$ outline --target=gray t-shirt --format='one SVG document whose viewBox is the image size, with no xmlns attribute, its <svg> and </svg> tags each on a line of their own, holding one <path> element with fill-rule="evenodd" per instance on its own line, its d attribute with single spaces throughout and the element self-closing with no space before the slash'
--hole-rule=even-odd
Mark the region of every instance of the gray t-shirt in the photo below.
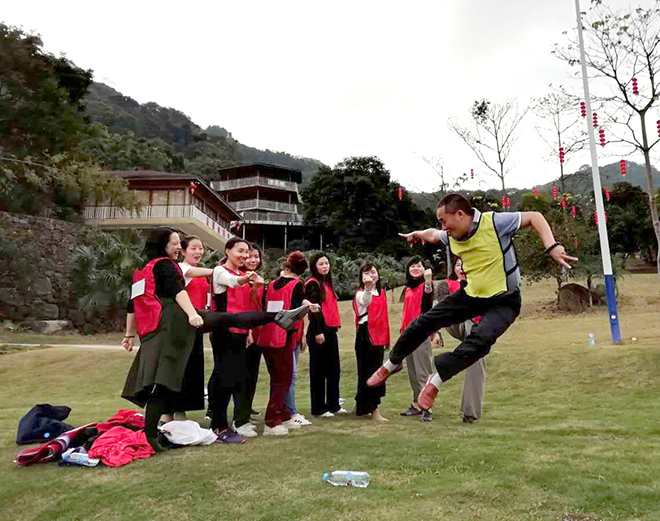
<svg viewBox="0 0 660 521">
<path fill-rule="evenodd" d="M 514 244 L 512 239 L 516 232 L 520 229 L 522 217 L 520 212 L 502 212 L 493 214 L 493 224 L 499 238 L 504 255 L 504 268 L 507 274 L 507 283 L 508 291 L 513 291 L 519 289 L 520 285 L 520 273 Z M 474 208 L 474 215 L 470 237 L 476 232 L 481 218 L 481 212 Z M 449 245 L 448 235 L 446 231 L 438 231 L 438 240 L 445 245 Z"/>
</svg>

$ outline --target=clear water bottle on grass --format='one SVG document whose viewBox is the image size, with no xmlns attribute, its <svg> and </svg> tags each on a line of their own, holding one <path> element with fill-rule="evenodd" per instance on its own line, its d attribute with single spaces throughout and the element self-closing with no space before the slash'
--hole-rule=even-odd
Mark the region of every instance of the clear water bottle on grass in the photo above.
<svg viewBox="0 0 660 521">
<path fill-rule="evenodd" d="M 368 472 L 354 471 L 346 471 L 338 470 L 330 473 L 326 473 L 322 476 L 324 481 L 335 486 L 351 486 L 361 488 L 366 488 L 370 482 L 370 476 Z"/>
<path fill-rule="evenodd" d="M 595 336 L 593 332 L 589 332 L 588 337 L 588 344 L 591 348 L 592 347 L 596 345 Z"/>
</svg>

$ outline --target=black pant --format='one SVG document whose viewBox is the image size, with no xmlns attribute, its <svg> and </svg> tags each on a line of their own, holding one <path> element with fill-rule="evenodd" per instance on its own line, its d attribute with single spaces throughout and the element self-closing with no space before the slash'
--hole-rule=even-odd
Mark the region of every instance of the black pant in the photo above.
<svg viewBox="0 0 660 521">
<path fill-rule="evenodd" d="M 311 411 L 312 415 L 320 415 L 326 412 L 335 412 L 340 409 L 339 398 L 340 363 L 337 331 L 333 329 L 324 331 L 325 342 L 321 344 L 317 344 L 313 335 L 308 335 L 307 340 L 309 348 Z"/>
<path fill-rule="evenodd" d="M 158 434 L 158 425 L 161 415 L 166 414 L 172 414 L 177 405 L 181 401 L 180 393 L 175 392 L 160 384 L 155 384 L 148 398 L 145 408 L 145 433 L 148 439 L 155 439 Z"/>
<path fill-rule="evenodd" d="M 257 384 L 259 373 L 261 357 L 261 350 L 256 344 L 252 344 L 247 349 L 246 357 L 247 369 L 247 391 L 249 398 L 250 411 L 253 407 L 253 402 L 256 391 Z"/>
<path fill-rule="evenodd" d="M 448 380 L 489 353 L 491 347 L 516 319 L 521 310 L 521 296 L 519 290 L 488 298 L 476 298 L 468 296 L 463 289 L 449 295 L 426 313 L 422 315 L 407 328 L 399 338 L 389 356 L 392 363 L 399 364 L 423 342 L 429 335 L 443 327 L 447 327 L 457 323 L 461 323 L 476 316 L 481 316 L 481 321 L 453 352 L 441 354 L 434 358 L 438 373 L 443 382 Z"/>
<path fill-rule="evenodd" d="M 199 328 L 202 332 L 206 333 L 223 328 L 235 327 L 245 329 L 250 329 L 273 322 L 277 313 L 273 312 L 265 312 L 253 311 L 237 313 L 216 312 L 198 311 L 204 322 L 203 326 Z"/>
<path fill-rule="evenodd" d="M 234 416 L 233 420 L 237 428 L 249 422 L 250 416 L 250 407 L 247 382 L 246 339 L 246 334 L 238 334 L 223 330 L 215 330 L 211 337 L 214 360 L 214 368 L 208 386 L 210 401 L 209 405 L 212 415 L 211 428 L 223 430 L 229 427 L 228 416 L 229 401 L 233 398 L 234 404 Z"/>
<path fill-rule="evenodd" d="M 384 346 L 372 346 L 368 332 L 368 325 L 365 323 L 358 326 L 355 348 L 357 363 L 357 372 L 358 376 L 356 400 L 356 415 L 360 416 L 371 413 L 379 406 L 381 399 L 385 394 L 385 385 L 374 387 L 367 386 L 366 381 L 383 363 L 384 351 Z"/>
</svg>

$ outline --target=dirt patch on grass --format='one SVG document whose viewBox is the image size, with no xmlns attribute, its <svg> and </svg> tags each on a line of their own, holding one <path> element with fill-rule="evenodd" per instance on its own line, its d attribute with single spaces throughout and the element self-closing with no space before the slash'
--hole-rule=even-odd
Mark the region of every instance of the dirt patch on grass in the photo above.
<svg viewBox="0 0 660 521">
<path fill-rule="evenodd" d="M 25 346 L 9 344 L 0 344 L 0 355 L 14 354 L 28 351 L 37 350 L 41 350 L 51 348 L 52 346 L 43 345 L 37 346 Z"/>
<path fill-rule="evenodd" d="M 566 514 L 559 518 L 560 521 L 603 521 L 604 518 L 588 514 Z"/>
</svg>

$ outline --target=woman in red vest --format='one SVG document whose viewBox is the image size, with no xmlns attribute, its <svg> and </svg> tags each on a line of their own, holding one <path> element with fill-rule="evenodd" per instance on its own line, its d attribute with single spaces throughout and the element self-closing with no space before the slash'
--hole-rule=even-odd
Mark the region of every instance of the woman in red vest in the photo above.
<svg viewBox="0 0 660 521">
<path fill-rule="evenodd" d="M 260 416 L 260 412 L 253 410 L 253 402 L 257 384 L 259 373 L 261 357 L 261 352 L 256 342 L 260 328 L 255 328 L 248 333 L 247 361 L 248 383 L 248 390 L 250 409 L 250 421 L 254 423 L 258 422 Z M 258 275 L 256 279 L 249 282 L 251 287 L 250 302 L 251 309 L 255 311 L 261 311 L 263 302 L 264 290 L 264 279 Z M 257 272 L 263 265 L 261 248 L 251 243 L 247 260 L 245 262 L 245 271 Z"/>
<path fill-rule="evenodd" d="M 312 415 L 323 417 L 333 417 L 335 413 L 342 414 L 347 413 L 339 404 L 340 359 L 339 355 L 338 334 L 341 323 L 337 300 L 332 281 L 331 267 L 327 254 L 318 251 L 311 259 L 310 268 L 312 276 L 305 282 L 305 294 L 308 301 L 321 305 L 321 312 L 309 314 L 309 325 L 306 338 L 309 347 L 311 411 Z"/>
<path fill-rule="evenodd" d="M 414 256 L 408 261 L 406 269 L 406 283 L 403 296 L 404 300 L 401 326 L 400 331 L 401 333 L 423 313 L 429 310 L 433 305 L 432 271 L 425 268 L 424 260 L 418 256 Z M 432 361 L 432 351 L 430 339 L 426 339 L 416 351 L 406 357 L 406 365 L 413 396 L 412 403 L 408 410 L 400 414 L 407 417 L 420 416 L 421 421 L 433 421 L 433 415 L 431 411 L 422 411 L 418 405 L 417 400 L 420 392 L 427 382 L 429 377 L 434 373 Z"/>
<path fill-rule="evenodd" d="M 173 416 L 173 420 L 187 420 L 185 411 L 198 410 L 204 410 L 204 380 L 197 377 L 204 372 L 203 331 L 198 329 L 195 336 L 195 341 L 183 379 L 181 396 L 182 400 Z M 186 290 L 193 306 L 198 312 L 207 310 L 210 293 L 210 285 L 206 277 L 192 276 L 204 255 L 204 247 L 200 238 L 195 236 L 187 236 L 181 242 L 181 252 L 184 260 L 179 264 L 184 280 Z M 166 422 L 169 418 L 161 418 L 161 421 Z"/>
<path fill-rule="evenodd" d="M 357 362 L 358 381 L 355 412 L 357 416 L 372 415 L 372 419 L 377 422 L 388 422 L 389 420 L 382 416 L 378 409 L 382 398 L 385 394 L 385 386 L 368 387 L 366 381 L 383 363 L 384 351 L 390 345 L 390 335 L 387 298 L 381 287 L 377 265 L 370 263 L 366 263 L 360 268 L 359 279 L 360 287 L 355 296 L 353 303 L 357 333 L 355 347 Z"/>
<path fill-rule="evenodd" d="M 267 325 L 260 329 L 257 341 L 266 362 L 271 379 L 269 401 L 265 417 L 264 435 L 288 435 L 289 430 L 301 427 L 302 423 L 293 419 L 286 404 L 286 400 L 292 381 L 294 365 L 294 351 L 302 341 L 304 325 L 302 319 L 294 330 L 287 332 L 273 324 Z M 285 309 L 292 309 L 299 306 L 309 306 L 311 312 L 317 312 L 321 307 L 304 299 L 304 288 L 300 278 L 307 269 L 308 263 L 303 253 L 295 250 L 287 256 L 283 269 L 279 277 L 269 283 L 264 296 L 264 309 L 274 311 Z"/>
<path fill-rule="evenodd" d="M 149 442 L 156 451 L 164 448 L 158 441 L 158 420 L 164 414 L 172 414 L 180 402 L 183 380 L 195 342 L 195 327 L 207 331 L 217 327 L 240 326 L 248 328 L 272 322 L 278 323 L 285 328 L 291 328 L 308 310 L 293 310 L 289 313 L 197 313 L 186 290 L 183 275 L 176 261 L 180 252 L 180 239 L 178 233 L 168 228 L 158 228 L 151 230 L 143 252 L 144 264 L 134 272 L 126 323 L 126 334 L 121 345 L 128 351 L 132 351 L 136 334 L 140 337 L 140 348 L 129 371 L 122 394 L 124 398 L 146 409 L 146 422 L 145 431 Z M 202 372 L 194 375 L 195 379 L 204 379 Z"/>
</svg>

